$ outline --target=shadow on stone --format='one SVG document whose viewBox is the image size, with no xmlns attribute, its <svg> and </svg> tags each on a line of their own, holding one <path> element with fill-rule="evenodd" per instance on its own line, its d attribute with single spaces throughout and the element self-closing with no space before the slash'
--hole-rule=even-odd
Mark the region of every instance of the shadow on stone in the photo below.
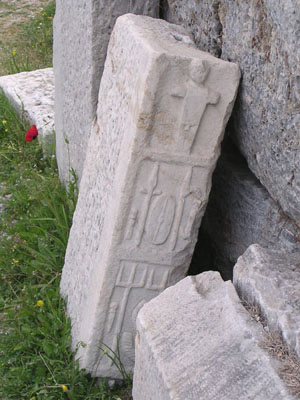
<svg viewBox="0 0 300 400">
<path fill-rule="evenodd" d="M 292 252 L 299 251 L 300 247 L 299 239 L 300 235 L 297 227 L 283 212 L 279 205 L 271 197 L 267 191 L 249 169 L 245 160 L 230 139 L 226 137 L 222 146 L 222 152 L 212 179 L 212 187 L 206 211 L 200 229 L 198 239 L 190 269 L 188 274 L 193 275 L 209 270 L 215 270 L 220 272 L 224 280 L 232 279 L 232 269 L 239 256 L 243 254 L 251 244 L 257 243 L 263 247 L 276 250 Z"/>
</svg>

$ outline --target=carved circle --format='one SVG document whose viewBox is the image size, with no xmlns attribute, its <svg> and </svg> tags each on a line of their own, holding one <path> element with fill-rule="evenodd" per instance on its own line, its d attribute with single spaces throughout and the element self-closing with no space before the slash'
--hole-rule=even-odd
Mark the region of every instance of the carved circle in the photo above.
<svg viewBox="0 0 300 400">
<path fill-rule="evenodd" d="M 152 244 L 159 245 L 165 243 L 169 236 L 172 226 L 175 214 L 176 204 L 175 198 L 171 195 L 163 194 L 158 197 L 153 201 L 153 205 L 151 209 L 149 217 L 149 221 L 146 232 L 149 239 Z"/>
</svg>

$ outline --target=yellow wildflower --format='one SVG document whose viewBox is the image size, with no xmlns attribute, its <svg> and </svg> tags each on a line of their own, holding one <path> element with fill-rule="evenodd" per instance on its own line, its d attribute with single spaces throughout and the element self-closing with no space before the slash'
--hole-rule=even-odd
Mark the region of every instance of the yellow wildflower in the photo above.
<svg viewBox="0 0 300 400">
<path fill-rule="evenodd" d="M 67 392 L 68 391 L 68 387 L 65 385 L 61 385 L 61 389 L 62 387 L 63 392 Z"/>
<path fill-rule="evenodd" d="M 12 55 L 15 56 L 16 54 L 16 49 L 13 49 L 12 51 Z"/>
<path fill-rule="evenodd" d="M 43 300 L 38 300 L 36 304 L 38 307 L 43 307 L 44 305 L 44 304 Z"/>
<path fill-rule="evenodd" d="M 7 123 L 7 122 L 4 118 L 2 121 L 3 126 L 4 125 L 8 124 Z"/>
<path fill-rule="evenodd" d="M 5 130 L 6 134 L 8 131 L 7 127 Z"/>
</svg>

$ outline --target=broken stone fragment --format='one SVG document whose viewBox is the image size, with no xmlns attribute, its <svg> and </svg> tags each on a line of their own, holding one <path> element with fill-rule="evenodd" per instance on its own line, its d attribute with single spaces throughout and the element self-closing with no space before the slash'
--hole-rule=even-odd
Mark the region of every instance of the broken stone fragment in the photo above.
<svg viewBox="0 0 300 400">
<path fill-rule="evenodd" d="M 67 309 L 72 321 L 73 348 L 83 341 L 87 346 L 79 348 L 77 356 L 81 366 L 94 375 L 120 378 L 120 373 L 101 349 L 108 345 L 115 353 L 118 349 L 127 372 L 133 369 L 134 360 L 135 318 L 142 305 L 184 277 L 191 260 L 201 219 L 205 209 L 211 185 L 211 176 L 220 152 L 220 143 L 233 106 L 240 77 L 238 66 L 197 50 L 184 29 L 161 20 L 129 14 L 118 19 L 111 37 L 98 100 L 97 119 L 92 131 L 66 255 L 61 284 L 62 295 L 67 298 Z"/>
<path fill-rule="evenodd" d="M 284 400 L 291 399 L 283 383 L 279 377 L 271 359 L 259 346 L 264 334 L 261 325 L 254 322 L 249 313 L 244 309 L 231 281 L 224 282 L 218 272 L 209 271 L 196 276 L 190 276 L 165 291 L 142 308 L 137 318 L 136 356 L 133 385 L 133 400 L 213 400 L 217 399 L 228 400 Z"/>
<path fill-rule="evenodd" d="M 254 244 L 248 248 L 246 252 L 239 258 L 234 268 L 233 278 L 233 282 L 241 297 L 251 304 L 257 304 L 271 331 L 281 333 L 286 343 L 293 348 L 300 358 L 300 252 L 294 253 L 279 252 L 273 250 L 265 249 L 258 245 Z"/>
<path fill-rule="evenodd" d="M 39 133 L 38 138 L 39 142 L 42 146 L 44 153 L 48 154 L 53 150 L 54 136 L 55 136 L 54 127 L 54 77 L 52 68 L 47 68 L 28 72 L 23 72 L 16 74 L 0 77 L 0 87 L 8 99 L 19 115 L 23 117 L 32 125 L 36 125 Z"/>
</svg>

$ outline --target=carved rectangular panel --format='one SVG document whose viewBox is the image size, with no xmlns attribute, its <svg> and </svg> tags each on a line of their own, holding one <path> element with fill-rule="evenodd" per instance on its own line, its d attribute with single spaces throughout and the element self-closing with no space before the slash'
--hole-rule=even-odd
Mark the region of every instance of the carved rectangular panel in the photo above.
<svg viewBox="0 0 300 400">
<path fill-rule="evenodd" d="M 206 169 L 197 166 L 183 165 L 172 163 L 167 163 L 146 159 L 140 163 L 135 184 L 134 196 L 130 208 L 124 234 L 124 244 L 133 245 L 138 249 L 151 248 L 166 252 L 177 251 L 185 247 L 193 234 L 194 222 L 201 213 L 207 197 L 208 187 L 208 173 Z"/>
<path fill-rule="evenodd" d="M 142 306 L 158 294 L 167 287 L 172 266 L 157 265 L 148 263 L 143 263 L 130 260 L 121 260 L 120 267 L 116 280 L 105 323 L 105 331 L 102 342 L 104 347 L 109 346 L 115 352 L 119 351 L 125 356 L 123 360 L 127 363 L 134 363 L 134 351 L 135 323 L 137 315 Z M 103 362 L 112 365 L 111 359 L 103 357 Z"/>
<path fill-rule="evenodd" d="M 163 88 L 164 96 L 160 96 L 158 91 L 157 98 L 153 103 L 154 110 L 151 114 L 151 119 L 147 121 L 152 130 L 152 134 L 149 141 L 152 148 L 157 148 L 157 147 L 170 149 L 179 154 L 191 154 L 200 153 L 204 154 L 213 153 L 216 137 L 211 134 L 212 124 L 212 117 L 218 114 L 218 106 L 221 94 L 218 90 L 215 90 L 215 82 L 211 81 L 210 77 L 211 73 L 211 66 L 208 60 L 193 59 L 190 63 L 184 66 L 185 74 L 180 78 L 177 68 L 172 69 L 170 60 L 165 61 L 165 69 L 160 77 L 159 86 Z M 154 111 L 160 109 L 159 113 Z M 209 140 L 202 140 L 205 138 Z"/>
<path fill-rule="evenodd" d="M 100 348 L 106 345 L 115 351 L 119 340 L 120 357 L 125 368 L 129 371 L 133 368 L 133 343 L 135 331 L 135 319 L 140 307 L 166 288 L 184 277 L 188 268 L 197 238 L 197 233 L 210 191 L 212 173 L 219 155 L 222 136 L 234 102 L 240 74 L 237 66 L 215 58 L 197 49 L 184 29 L 161 20 L 131 15 L 119 17 L 112 34 L 99 93 L 97 116 L 91 135 L 76 209 L 70 234 L 61 283 L 61 293 L 67 300 L 67 309 L 72 321 L 72 337 L 74 349 L 80 341 L 86 344 L 78 349 L 77 356 L 81 366 L 94 375 L 120 379 L 120 373 Z"/>
</svg>

